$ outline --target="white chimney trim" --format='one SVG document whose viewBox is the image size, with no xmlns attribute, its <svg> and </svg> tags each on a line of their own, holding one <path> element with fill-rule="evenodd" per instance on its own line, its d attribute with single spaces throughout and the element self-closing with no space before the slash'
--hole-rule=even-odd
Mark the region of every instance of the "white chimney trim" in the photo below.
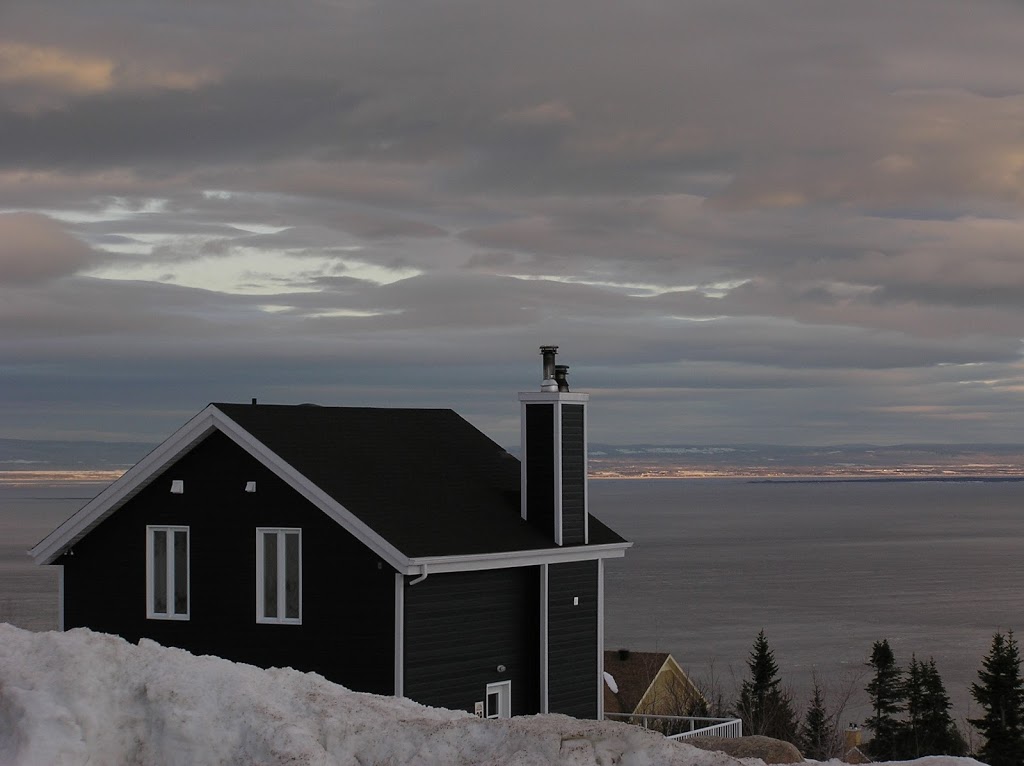
<svg viewBox="0 0 1024 766">
<path fill-rule="evenodd" d="M 518 396 L 519 402 L 548 403 L 556 402 L 573 403 L 585 403 L 589 402 L 590 395 L 588 393 L 566 392 L 559 392 L 556 390 L 549 392 L 544 391 L 538 392 L 519 392 Z"/>
</svg>

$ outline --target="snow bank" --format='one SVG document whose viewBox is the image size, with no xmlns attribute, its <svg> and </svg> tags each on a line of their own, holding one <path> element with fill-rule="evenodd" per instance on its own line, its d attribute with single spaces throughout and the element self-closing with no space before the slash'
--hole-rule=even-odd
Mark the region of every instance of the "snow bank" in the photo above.
<svg viewBox="0 0 1024 766">
<path fill-rule="evenodd" d="M 159 764 L 191 766 L 206 764 L 299 764 L 323 766 L 368 764 L 534 766 L 545 764 L 647 766 L 736 766 L 739 762 L 722 754 L 703 751 L 623 723 L 582 721 L 555 715 L 484 721 L 469 714 L 421 706 L 411 701 L 352 692 L 315 675 L 287 669 L 264 670 L 212 657 L 198 657 L 145 640 L 136 646 L 115 637 L 80 629 L 64 633 L 31 633 L 0 623 L 0 764 L 15 766 L 61 766 L 73 764 Z M 941 758 L 918 761 L 919 766 L 944 766 L 976 764 L 968 759 Z"/>
</svg>

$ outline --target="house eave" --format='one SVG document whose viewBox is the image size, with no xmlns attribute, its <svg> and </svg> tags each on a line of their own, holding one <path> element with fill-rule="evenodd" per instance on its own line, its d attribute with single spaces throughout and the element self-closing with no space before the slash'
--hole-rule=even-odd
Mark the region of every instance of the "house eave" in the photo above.
<svg viewBox="0 0 1024 766">
<path fill-rule="evenodd" d="M 436 573 L 507 568 L 621 557 L 632 542 L 476 554 L 408 557 L 215 406 L 209 405 L 102 492 L 48 535 L 28 552 L 38 565 L 52 564 L 94 528 L 152 482 L 162 470 L 212 431 L 219 430 L 269 468 L 289 485 L 354 536 L 399 573 L 419 576 L 426 565 L 429 572 Z"/>
<path fill-rule="evenodd" d="M 406 568 L 398 570 L 408 575 L 420 575 L 425 567 L 430 574 L 521 567 L 623 557 L 626 550 L 632 546 L 631 542 L 598 544 L 545 549 L 445 556 L 418 557 L 409 559 Z"/>
<path fill-rule="evenodd" d="M 98 524 L 115 512 L 136 494 L 150 484 L 163 469 L 212 431 L 219 430 L 269 468 L 294 489 L 347 530 L 396 570 L 404 571 L 410 559 L 244 429 L 213 405 L 209 405 L 179 429 L 121 477 L 28 551 L 38 565 L 50 564 L 87 534 Z"/>
<path fill-rule="evenodd" d="M 39 564 L 50 564 L 87 534 L 95 526 L 117 510 L 152 481 L 159 471 L 216 428 L 215 408 L 209 406 L 196 415 L 141 460 L 55 529 L 27 552 Z"/>
</svg>

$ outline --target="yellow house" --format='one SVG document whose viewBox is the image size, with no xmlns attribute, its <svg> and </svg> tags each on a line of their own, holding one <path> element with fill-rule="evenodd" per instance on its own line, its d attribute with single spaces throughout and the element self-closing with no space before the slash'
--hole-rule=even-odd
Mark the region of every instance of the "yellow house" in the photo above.
<svg viewBox="0 0 1024 766">
<path fill-rule="evenodd" d="M 604 658 L 604 709 L 606 714 L 627 714 L 639 714 L 669 716 L 695 716 L 706 715 L 707 702 L 701 692 L 669 653 L 663 652 L 638 652 L 621 649 L 616 651 L 606 651 Z"/>
</svg>

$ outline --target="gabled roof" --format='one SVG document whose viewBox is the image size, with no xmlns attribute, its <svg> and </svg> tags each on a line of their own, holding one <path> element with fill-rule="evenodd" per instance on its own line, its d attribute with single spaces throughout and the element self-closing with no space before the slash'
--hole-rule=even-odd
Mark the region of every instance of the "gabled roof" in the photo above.
<svg viewBox="0 0 1024 766">
<path fill-rule="evenodd" d="M 590 545 L 562 547 L 520 517 L 520 462 L 452 410 L 327 407 L 308 405 L 211 404 L 29 552 L 40 563 L 50 563 L 138 492 L 167 466 L 214 430 L 220 430 L 398 570 L 407 574 L 489 568 L 622 556 L 629 544 L 593 517 L 590 521 Z"/>
<path fill-rule="evenodd" d="M 604 656 L 604 672 L 612 676 L 615 682 L 615 692 L 606 681 L 604 688 L 605 712 L 633 713 L 661 670 L 670 655 L 665 652 L 641 652 L 620 650 L 616 651 L 608 650 Z"/>
<path fill-rule="evenodd" d="M 620 650 L 604 652 L 604 671 L 614 679 L 615 689 L 606 681 L 604 688 L 605 711 L 624 714 L 640 713 L 668 715 L 689 715 L 688 710 L 694 702 L 703 699 L 703 695 L 671 655 L 665 652 L 639 652 Z"/>
</svg>

